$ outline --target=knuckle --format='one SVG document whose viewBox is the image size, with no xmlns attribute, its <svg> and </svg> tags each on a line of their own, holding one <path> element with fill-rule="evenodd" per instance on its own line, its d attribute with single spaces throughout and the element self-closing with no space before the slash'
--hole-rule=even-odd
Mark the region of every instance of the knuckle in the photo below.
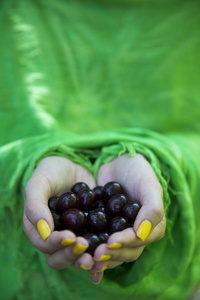
<svg viewBox="0 0 200 300">
<path fill-rule="evenodd" d="M 61 270 L 65 268 L 66 266 L 63 264 L 59 262 L 58 262 L 54 259 L 52 259 L 51 255 L 46 255 L 47 264 L 50 265 L 48 266 L 56 270 Z"/>
<path fill-rule="evenodd" d="M 29 179 L 26 183 L 24 189 L 24 193 L 25 197 L 27 197 L 30 190 L 31 184 L 31 179 Z"/>
<path fill-rule="evenodd" d="M 162 206 L 160 205 L 158 205 L 154 207 L 153 212 L 154 217 L 157 224 L 161 222 L 161 221 L 164 217 L 164 210 Z"/>
<path fill-rule="evenodd" d="M 135 261 L 139 258 L 143 251 L 144 247 L 142 246 L 143 247 L 139 247 L 135 248 L 131 256 L 131 257 L 128 258 L 124 261 L 127 263 Z"/>
<path fill-rule="evenodd" d="M 51 269 L 56 269 L 55 263 L 53 261 L 48 254 L 47 256 L 46 254 L 47 265 L 48 263 L 49 267 L 53 268 Z"/>
<path fill-rule="evenodd" d="M 24 209 L 26 215 L 29 220 L 33 220 L 34 218 L 34 213 L 36 209 L 35 204 L 34 202 L 29 202 L 28 206 L 26 203 Z"/>
<path fill-rule="evenodd" d="M 160 227 L 160 235 L 159 240 L 163 238 L 165 236 L 166 228 L 166 220 L 165 216 L 164 216 L 159 225 Z"/>
<path fill-rule="evenodd" d="M 163 189 L 161 184 L 159 183 L 161 182 L 157 182 L 157 187 L 158 191 L 161 195 L 162 199 L 163 197 Z"/>
</svg>

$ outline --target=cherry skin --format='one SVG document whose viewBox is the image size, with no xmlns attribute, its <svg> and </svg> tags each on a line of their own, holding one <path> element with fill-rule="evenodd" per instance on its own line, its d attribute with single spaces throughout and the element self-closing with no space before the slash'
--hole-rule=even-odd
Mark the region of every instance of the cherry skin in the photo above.
<svg viewBox="0 0 200 300">
<path fill-rule="evenodd" d="M 80 208 L 81 209 L 86 210 L 84 211 L 89 211 L 91 208 L 92 210 L 92 208 L 95 203 L 95 195 L 93 191 L 89 189 L 88 190 L 84 190 L 79 192 L 77 195 L 78 200 Z"/>
<path fill-rule="evenodd" d="M 116 216 L 121 214 L 122 209 L 126 203 L 127 201 L 126 197 L 124 195 L 120 194 L 115 194 L 117 195 L 113 195 L 109 200 L 107 204 L 106 209 L 107 213 L 113 216 Z"/>
<path fill-rule="evenodd" d="M 87 233 L 83 235 L 83 239 L 84 238 L 88 241 L 89 245 L 89 246 L 86 251 L 86 252 L 92 254 L 90 255 L 94 255 L 94 253 L 95 249 L 99 246 L 100 242 L 98 235 L 97 235 L 93 233 Z"/>
<path fill-rule="evenodd" d="M 118 194 L 122 194 L 123 192 L 122 186 L 117 182 L 109 182 L 105 184 L 103 188 L 103 192 L 102 193 L 105 200 L 109 200 L 113 195 Z"/>
<path fill-rule="evenodd" d="M 81 191 L 89 189 L 88 185 L 86 183 L 82 182 L 78 182 L 71 187 L 71 192 L 75 193 L 76 195 Z"/>
<path fill-rule="evenodd" d="M 78 233 L 84 230 L 85 229 L 86 221 L 86 217 L 84 213 L 78 209 L 77 208 L 73 208 L 66 211 L 62 214 L 62 222 L 66 229 L 72 230 L 74 233 Z"/>
<path fill-rule="evenodd" d="M 55 226 L 55 230 L 62 230 L 69 229 L 77 235 L 83 236 L 89 242 L 89 247 L 86 252 L 90 253 L 92 256 L 99 244 L 107 243 L 110 235 L 115 232 L 121 231 L 133 225 L 136 217 L 141 206 L 138 202 L 127 202 L 127 199 L 123 192 L 122 186 L 118 183 L 113 181 L 107 183 L 103 186 L 97 186 L 91 190 L 85 182 L 79 182 L 73 185 L 70 192 L 65 193 L 58 197 L 55 196 L 50 198 L 48 202 L 48 206 L 52 214 Z"/>
<path fill-rule="evenodd" d="M 102 199 L 103 187 L 104 186 L 95 186 L 97 187 L 93 188 L 93 191 L 95 195 L 95 199 L 98 200 Z"/>
<path fill-rule="evenodd" d="M 51 211 L 56 211 L 57 201 L 58 203 L 59 197 L 54 196 L 52 197 L 48 200 L 48 206 Z"/>
<path fill-rule="evenodd" d="M 104 213 L 105 211 L 105 205 L 104 201 L 100 199 L 101 200 L 97 200 L 95 203 L 95 208 L 97 209 L 101 209 Z"/>
<path fill-rule="evenodd" d="M 110 223 L 109 226 L 109 233 L 111 234 L 115 232 L 121 231 L 129 227 L 129 223 L 126 220 L 126 219 L 120 216 L 116 216 L 118 217 L 113 218 Z"/>
<path fill-rule="evenodd" d="M 75 194 L 71 192 L 67 192 L 67 193 L 62 194 L 59 199 L 56 206 L 57 211 L 62 212 L 64 212 L 71 208 L 75 207 L 77 199 Z"/>
<path fill-rule="evenodd" d="M 109 234 L 106 232 L 101 232 L 103 233 L 99 233 L 98 238 L 99 236 L 100 243 L 107 243 L 107 242 L 109 238 Z"/>
<path fill-rule="evenodd" d="M 122 216 L 132 225 L 133 225 L 140 208 L 141 207 L 139 203 L 137 202 L 129 202 L 125 204 L 122 210 Z"/>
<path fill-rule="evenodd" d="M 97 210 L 90 211 L 87 218 L 87 227 L 89 232 L 91 232 L 98 233 L 104 231 L 107 227 L 107 223 L 108 225 L 106 214 L 100 209 L 95 209 Z"/>
<path fill-rule="evenodd" d="M 61 219 L 61 215 L 58 213 L 54 211 L 52 211 L 52 216 L 54 221 L 55 229 L 55 230 L 59 231 L 63 229 L 63 227 Z"/>
</svg>

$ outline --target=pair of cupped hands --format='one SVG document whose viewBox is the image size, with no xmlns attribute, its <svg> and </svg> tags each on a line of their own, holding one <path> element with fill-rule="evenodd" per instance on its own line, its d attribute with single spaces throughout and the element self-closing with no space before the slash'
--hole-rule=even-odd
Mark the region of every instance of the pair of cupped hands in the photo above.
<svg viewBox="0 0 200 300">
<path fill-rule="evenodd" d="M 87 169 L 80 165 L 73 162 L 66 158 L 58 156 L 49 156 L 45 158 L 39 163 L 25 187 L 25 201 L 23 223 L 25 233 L 35 247 L 40 251 L 46 255 L 47 262 L 49 266 L 55 269 L 63 269 L 69 266 L 79 269 L 88 270 L 94 283 L 99 283 L 105 270 L 113 268 L 124 263 L 129 263 L 135 261 L 142 253 L 146 245 L 159 240 L 164 236 L 166 227 L 166 221 L 164 213 L 162 188 L 149 162 L 140 153 L 131 158 L 127 153 L 107 163 L 102 165 L 99 169 L 96 183 L 93 176 Z M 72 232 L 68 230 L 58 231 L 54 231 L 54 222 L 50 211 L 48 207 L 48 199 L 53 196 L 58 196 L 69 190 L 77 182 L 86 182 L 91 189 L 97 185 L 103 185 L 110 181 L 118 181 L 123 187 L 130 200 L 138 200 L 142 206 L 135 221 L 133 228 L 128 228 L 120 232 L 113 233 L 109 238 L 107 242 L 98 246 L 93 257 L 84 251 L 88 248 L 88 243 L 82 236 L 77 236 Z"/>
</svg>

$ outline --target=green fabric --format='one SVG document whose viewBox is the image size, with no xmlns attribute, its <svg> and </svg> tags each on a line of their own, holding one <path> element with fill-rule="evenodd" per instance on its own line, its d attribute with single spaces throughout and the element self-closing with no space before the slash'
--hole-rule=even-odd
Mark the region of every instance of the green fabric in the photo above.
<svg viewBox="0 0 200 300">
<path fill-rule="evenodd" d="M 200 42 L 200 26 L 199 1 L 175 1 L 119 0 L 107 1 L 31 0 L 2 0 L 0 7 L 0 114 L 1 119 L 0 146 L 0 225 L 0 290 L 2 300 L 75 299 L 101 299 L 180 300 L 187 299 L 194 287 L 200 283 L 200 220 L 199 216 L 200 172 L 200 58 L 199 54 Z M 100 165 L 126 152 L 133 156 L 137 152 L 142 153 L 151 164 L 164 190 L 164 203 L 167 220 L 167 234 L 162 240 L 146 247 L 140 258 L 133 264 L 124 264 L 112 270 L 106 270 L 102 282 L 97 286 L 93 284 L 87 272 L 79 271 L 69 267 L 59 272 L 48 267 L 44 255 L 34 248 L 23 232 L 22 220 L 24 199 L 24 186 L 40 160 L 49 155 L 62 155 L 86 167 L 96 176 Z"/>
</svg>

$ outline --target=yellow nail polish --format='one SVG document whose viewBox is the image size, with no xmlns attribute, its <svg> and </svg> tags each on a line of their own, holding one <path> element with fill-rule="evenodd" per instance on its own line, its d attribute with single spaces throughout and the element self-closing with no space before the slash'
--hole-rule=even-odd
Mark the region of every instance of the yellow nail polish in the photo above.
<svg viewBox="0 0 200 300">
<path fill-rule="evenodd" d="M 48 238 L 51 233 L 51 230 L 49 226 L 45 220 L 40 220 L 39 222 L 38 220 L 37 227 L 38 231 L 41 237 L 44 241 Z"/>
<path fill-rule="evenodd" d="M 93 283 L 95 284 L 99 284 L 101 280 L 100 278 L 100 280 L 96 282 L 94 280 Z"/>
<path fill-rule="evenodd" d="M 82 254 L 88 247 L 89 246 L 84 246 L 78 243 L 74 246 L 73 251 L 73 253 L 76 254 Z"/>
<path fill-rule="evenodd" d="M 112 257 L 109 255 L 102 255 L 101 257 L 97 259 L 98 258 L 94 258 L 95 261 L 105 261 L 110 259 Z"/>
<path fill-rule="evenodd" d="M 122 244 L 120 243 L 113 243 L 112 245 L 108 245 L 106 246 L 110 249 L 117 249 L 122 247 Z"/>
<path fill-rule="evenodd" d="M 67 239 L 63 239 L 61 242 L 61 243 L 63 246 L 67 246 L 72 244 L 76 241 L 74 240 L 73 240 L 66 238 Z"/>
<path fill-rule="evenodd" d="M 143 241 L 145 241 L 149 235 L 151 230 L 152 225 L 151 224 L 148 220 L 146 220 L 142 222 L 139 227 L 137 231 L 137 236 Z"/>
<path fill-rule="evenodd" d="M 95 277 L 97 274 L 97 272 L 96 272 L 93 274 L 89 273 L 89 274 L 91 277 Z"/>
<path fill-rule="evenodd" d="M 96 270 L 97 274 L 99 272 L 102 272 L 107 269 L 107 266 L 103 266 L 101 270 Z"/>
<path fill-rule="evenodd" d="M 80 264 L 80 268 L 84 270 L 89 270 L 93 267 L 92 266 L 86 267 L 82 264 Z"/>
</svg>

